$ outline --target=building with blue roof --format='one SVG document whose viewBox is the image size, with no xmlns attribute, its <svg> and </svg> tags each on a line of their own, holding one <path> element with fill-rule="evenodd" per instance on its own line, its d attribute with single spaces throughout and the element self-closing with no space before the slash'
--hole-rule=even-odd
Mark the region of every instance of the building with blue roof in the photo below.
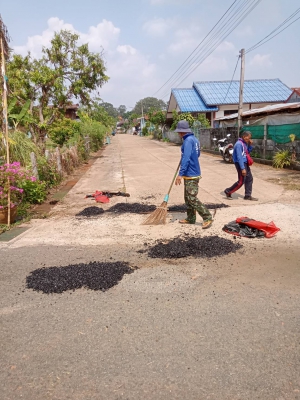
<svg viewBox="0 0 300 400">
<path fill-rule="evenodd" d="M 222 117 L 238 112 L 239 96 L 239 81 L 202 81 L 194 82 L 192 88 L 182 89 L 172 89 L 167 111 L 167 120 L 172 120 L 172 111 L 175 110 L 180 113 L 189 112 L 196 116 L 201 113 L 205 114 L 207 119 L 211 122 L 212 127 L 216 125 L 215 120 Z M 294 92 L 279 79 L 262 79 L 260 80 L 245 80 L 244 85 L 244 98 L 243 111 L 247 111 L 253 108 L 259 108 L 274 104 L 286 102 Z"/>
</svg>

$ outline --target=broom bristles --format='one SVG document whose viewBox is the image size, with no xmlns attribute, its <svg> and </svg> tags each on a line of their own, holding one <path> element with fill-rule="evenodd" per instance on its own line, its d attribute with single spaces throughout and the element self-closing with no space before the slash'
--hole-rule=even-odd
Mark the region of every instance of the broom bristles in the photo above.
<svg viewBox="0 0 300 400">
<path fill-rule="evenodd" d="M 151 213 L 148 217 L 142 224 L 143 225 L 159 225 L 166 224 L 167 210 L 167 203 L 165 200 L 156 210 Z"/>
</svg>

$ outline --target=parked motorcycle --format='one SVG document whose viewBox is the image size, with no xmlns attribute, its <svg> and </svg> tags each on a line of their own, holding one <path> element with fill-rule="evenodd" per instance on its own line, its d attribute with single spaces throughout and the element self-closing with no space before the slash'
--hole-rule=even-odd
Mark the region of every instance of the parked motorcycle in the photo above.
<svg viewBox="0 0 300 400">
<path fill-rule="evenodd" d="M 224 161 L 227 162 L 231 163 L 233 162 L 232 158 L 233 152 L 233 145 L 230 139 L 231 135 L 229 133 L 225 138 L 218 140 L 216 139 L 218 138 L 213 138 L 214 143 L 217 144 L 218 148 L 219 151 Z"/>
</svg>

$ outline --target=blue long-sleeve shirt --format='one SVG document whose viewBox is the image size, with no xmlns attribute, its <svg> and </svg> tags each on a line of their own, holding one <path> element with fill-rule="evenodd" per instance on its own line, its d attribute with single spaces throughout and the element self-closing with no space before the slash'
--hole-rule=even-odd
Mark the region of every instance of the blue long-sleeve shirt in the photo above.
<svg viewBox="0 0 300 400">
<path fill-rule="evenodd" d="M 242 170 L 245 169 L 245 163 L 247 163 L 247 159 L 246 154 L 245 147 L 247 148 L 249 153 L 251 152 L 253 148 L 251 145 L 247 145 L 244 141 L 243 139 L 239 139 L 235 144 L 234 146 L 233 155 L 233 162 L 238 163 L 240 167 Z"/>
<path fill-rule="evenodd" d="M 181 149 L 182 154 L 180 170 L 179 172 L 179 176 L 188 177 L 200 177 L 201 173 L 199 161 L 200 153 L 200 145 L 199 140 L 195 137 L 193 133 L 187 133 L 183 138 L 183 143 Z"/>
</svg>

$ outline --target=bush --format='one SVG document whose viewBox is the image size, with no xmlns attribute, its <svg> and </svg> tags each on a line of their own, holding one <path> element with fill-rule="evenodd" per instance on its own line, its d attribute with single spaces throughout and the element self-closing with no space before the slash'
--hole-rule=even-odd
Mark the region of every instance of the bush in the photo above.
<svg viewBox="0 0 300 400">
<path fill-rule="evenodd" d="M 106 136 L 107 128 L 99 122 L 90 120 L 90 121 L 81 122 L 79 125 L 80 125 L 80 132 L 83 138 L 88 136 L 90 139 L 90 147 L 91 151 L 96 151 L 100 149 L 103 145 L 104 141 L 104 139 Z"/>
<path fill-rule="evenodd" d="M 35 154 L 39 154 L 39 149 L 35 144 L 24 132 L 18 131 L 9 132 L 10 144 L 9 143 L 10 151 L 10 162 L 20 162 L 21 166 L 26 167 L 30 162 L 30 155 L 33 151 Z M 6 152 L 5 146 L 0 146 L 1 150 L 0 151 L 0 155 L 5 156 Z"/>
<path fill-rule="evenodd" d="M 80 123 L 67 118 L 63 118 L 61 119 L 56 121 L 49 127 L 48 132 L 50 139 L 56 144 L 60 146 L 62 146 L 72 137 L 78 132 L 80 131 Z"/>
<path fill-rule="evenodd" d="M 47 197 L 46 182 L 37 181 L 25 180 L 21 182 L 20 181 L 19 186 L 22 190 L 23 188 L 23 202 L 33 204 L 39 204 L 43 202 L 46 198 Z"/>
<path fill-rule="evenodd" d="M 289 166 L 291 163 L 291 156 L 289 151 L 287 150 L 283 150 L 278 152 L 273 156 L 273 166 L 276 168 L 284 168 L 285 166 Z"/>
</svg>

